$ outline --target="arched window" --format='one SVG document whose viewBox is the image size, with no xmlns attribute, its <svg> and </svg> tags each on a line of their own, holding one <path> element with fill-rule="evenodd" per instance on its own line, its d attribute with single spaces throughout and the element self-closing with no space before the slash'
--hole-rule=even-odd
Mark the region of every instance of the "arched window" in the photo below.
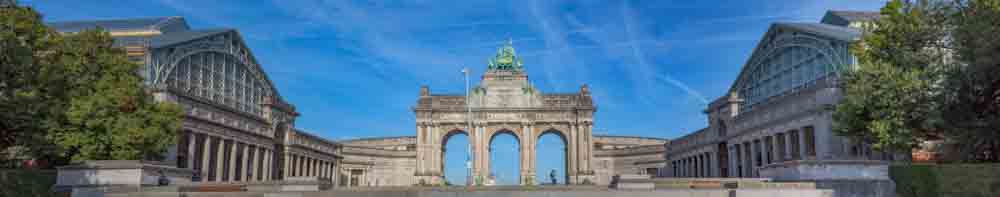
<svg viewBox="0 0 1000 197">
<path fill-rule="evenodd" d="M 740 111 L 745 111 L 752 110 L 754 105 L 765 101 L 769 98 L 780 95 L 797 88 L 803 87 L 834 72 L 830 65 L 832 61 L 830 56 L 825 54 L 816 48 L 803 46 L 798 43 L 790 43 L 785 46 L 780 46 L 776 48 L 768 54 L 760 56 L 761 60 L 752 62 L 758 66 L 749 71 L 750 75 L 748 80 L 739 89 L 740 95 L 744 95 L 745 103 Z"/>
<path fill-rule="evenodd" d="M 221 105 L 230 107 L 239 111 L 250 113 L 257 115 L 263 115 L 260 105 L 262 98 L 268 94 L 266 84 L 256 75 L 247 69 L 251 69 L 237 58 L 231 55 L 217 52 L 201 52 L 186 57 L 179 61 L 166 80 L 167 85 L 182 91 L 189 96 L 199 97 Z"/>
</svg>

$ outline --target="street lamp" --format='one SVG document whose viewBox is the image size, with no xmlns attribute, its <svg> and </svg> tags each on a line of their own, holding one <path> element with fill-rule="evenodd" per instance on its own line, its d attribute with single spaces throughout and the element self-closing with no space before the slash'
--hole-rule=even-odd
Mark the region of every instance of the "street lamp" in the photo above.
<svg viewBox="0 0 1000 197">
<path fill-rule="evenodd" d="M 466 161 L 466 166 L 468 175 L 467 178 L 466 185 L 470 186 L 474 184 L 471 159 L 472 149 L 472 145 L 471 141 L 473 135 L 472 122 L 471 103 L 469 81 L 469 69 L 464 67 L 462 70 L 462 74 L 464 75 L 465 83 L 465 90 L 466 94 L 465 103 L 467 110 L 467 127 L 466 132 L 470 135 L 468 135 L 471 142 L 467 143 L 468 147 L 468 151 Z"/>
</svg>

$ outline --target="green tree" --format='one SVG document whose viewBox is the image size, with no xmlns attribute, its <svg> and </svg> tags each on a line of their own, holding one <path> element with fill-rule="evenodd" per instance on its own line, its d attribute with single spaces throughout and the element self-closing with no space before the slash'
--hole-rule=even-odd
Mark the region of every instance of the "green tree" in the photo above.
<svg viewBox="0 0 1000 197">
<path fill-rule="evenodd" d="M 30 8 L 14 7 L 0 7 L 0 150 L 5 150 L 11 147 L 18 146 L 31 148 L 46 147 L 51 144 L 44 139 L 47 129 L 43 123 L 47 120 L 52 109 L 49 104 L 55 101 L 47 94 L 51 91 L 42 75 L 42 71 L 57 67 L 52 64 L 57 55 L 51 53 L 61 40 L 61 36 L 47 28 L 42 21 L 41 16 Z M 28 152 L 34 150 L 24 150 Z"/>
<path fill-rule="evenodd" d="M 177 131 L 180 127 L 181 110 L 175 104 L 156 102 L 146 90 L 142 78 L 137 74 L 140 66 L 128 60 L 123 49 L 113 46 L 114 41 L 108 33 L 101 30 L 89 30 L 65 36 L 65 41 L 60 44 L 60 60 L 56 63 L 64 68 L 61 72 L 53 72 L 52 77 L 63 80 L 56 84 L 66 84 L 63 94 L 68 98 L 61 108 L 65 109 L 51 131 L 49 137 L 66 152 L 73 161 L 119 159 L 133 160 L 140 159 L 157 159 L 174 140 Z"/>
<path fill-rule="evenodd" d="M 972 0 L 961 1 L 954 5 L 961 11 L 952 16 L 954 45 L 957 63 L 947 74 L 946 87 L 950 87 L 943 93 L 941 109 L 944 118 L 950 139 L 958 145 L 964 160 L 973 160 L 1000 161 L 1000 112 L 1000 36 L 996 36 L 1000 29 L 1000 1 L 994 0 Z"/>
<path fill-rule="evenodd" d="M 889 2 L 881 10 L 881 18 L 866 27 L 864 37 L 852 47 L 852 52 L 857 57 L 858 65 L 846 71 L 841 86 L 844 91 L 844 98 L 837 106 L 833 116 L 835 121 L 834 131 L 842 135 L 851 137 L 860 142 L 871 144 L 877 149 L 901 151 L 908 150 L 919 140 L 935 132 L 939 121 L 935 99 L 940 91 L 940 71 L 946 63 L 948 44 L 943 38 L 948 34 L 947 19 L 952 12 L 947 3 L 936 1 L 923 1 L 915 2 L 895 0 Z"/>
<path fill-rule="evenodd" d="M 12 133 L 17 144 L 37 151 L 37 157 L 53 154 L 76 161 L 118 159 L 132 160 L 139 159 L 157 159 L 175 139 L 176 132 L 180 126 L 182 111 L 176 104 L 156 102 L 143 84 L 143 79 L 138 74 L 141 66 L 127 60 L 125 50 L 113 46 L 114 41 L 110 34 L 100 29 L 83 31 L 64 35 L 56 33 L 46 27 L 37 13 L 29 8 L 3 8 L 3 27 L 2 68 L 0 104 L 3 108 L 0 132 Z M 17 134 L 27 135 L 41 142 L 34 144 L 23 144 Z"/>
</svg>

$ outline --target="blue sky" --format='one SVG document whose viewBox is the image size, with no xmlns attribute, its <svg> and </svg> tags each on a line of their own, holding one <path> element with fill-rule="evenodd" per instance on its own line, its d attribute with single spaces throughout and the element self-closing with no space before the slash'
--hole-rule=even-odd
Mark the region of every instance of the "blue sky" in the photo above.
<svg viewBox="0 0 1000 197">
<path fill-rule="evenodd" d="M 198 0 L 91 1 L 69 0 L 19 0 L 21 4 L 33 6 L 45 15 L 47 21 L 83 20 L 162 16 L 184 16 L 193 28 L 225 27 L 238 29 L 286 100 L 296 105 L 301 115 L 296 127 L 336 140 L 366 137 L 414 135 L 414 116 L 410 108 L 416 101 L 420 85 L 429 85 L 433 92 L 461 93 L 464 86 L 460 69 L 469 66 L 476 80 L 486 67 L 487 60 L 507 38 L 511 38 L 535 86 L 544 92 L 576 92 L 582 84 L 588 84 L 598 107 L 595 123 L 595 134 L 629 135 L 671 138 L 705 127 L 704 104 L 724 94 L 769 24 L 778 21 L 817 22 L 826 10 L 877 10 L 883 2 L 872 0 L 814 1 L 775 0 L 747 1 L 619 1 L 597 0 L 571 1 L 384 1 L 288 0 L 259 1 L 235 0 L 206 1 Z M 453 160 L 450 150 L 447 164 L 450 173 L 455 163 L 460 167 L 464 156 Z M 547 181 L 547 166 L 557 167 L 562 164 L 539 163 Z M 504 166 L 506 176 L 517 175 L 514 167 Z"/>
</svg>

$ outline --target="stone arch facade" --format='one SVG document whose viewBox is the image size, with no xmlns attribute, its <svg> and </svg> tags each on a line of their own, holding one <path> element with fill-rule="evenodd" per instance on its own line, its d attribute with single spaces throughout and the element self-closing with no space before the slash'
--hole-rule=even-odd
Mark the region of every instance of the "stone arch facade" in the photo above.
<svg viewBox="0 0 1000 197">
<path fill-rule="evenodd" d="M 520 185 L 533 185 L 541 182 L 535 180 L 537 165 L 537 142 L 545 134 L 557 134 L 565 144 L 566 184 L 608 184 L 614 175 L 642 173 L 663 166 L 666 139 L 622 136 L 597 136 L 593 135 L 595 107 L 587 85 L 583 85 L 578 92 L 547 94 L 536 89 L 527 81 L 527 76 L 508 43 L 493 59 L 480 84 L 470 88 L 469 95 L 459 94 L 434 94 L 425 86 L 421 87 L 414 109 L 416 136 L 370 138 L 342 141 L 341 153 L 344 157 L 340 171 L 341 186 L 387 186 L 438 185 L 444 183 L 444 147 L 450 137 L 459 134 L 466 134 L 472 150 L 472 170 L 470 182 L 474 185 L 485 185 L 490 169 L 489 144 L 497 133 L 510 133 L 519 141 Z"/>
<path fill-rule="evenodd" d="M 479 85 L 471 88 L 468 95 L 456 94 L 434 94 L 425 86 L 421 88 L 420 96 L 414 109 L 417 125 L 417 166 L 415 174 L 426 183 L 436 184 L 443 183 L 442 155 L 443 139 L 449 131 L 456 129 L 468 131 L 473 156 L 471 182 L 476 185 L 483 185 L 490 171 L 489 144 L 498 132 L 509 132 L 517 138 L 520 150 L 520 184 L 525 185 L 535 184 L 535 143 L 542 132 L 552 129 L 558 131 L 567 141 L 569 183 L 593 182 L 593 171 L 590 166 L 592 155 L 591 131 L 593 123 L 593 114 L 596 110 L 586 85 L 582 86 L 579 92 L 572 93 L 546 94 L 539 91 L 528 81 L 519 57 L 515 53 L 513 47 L 509 43 L 497 51 L 497 55 L 490 60 L 490 64 Z"/>
</svg>

